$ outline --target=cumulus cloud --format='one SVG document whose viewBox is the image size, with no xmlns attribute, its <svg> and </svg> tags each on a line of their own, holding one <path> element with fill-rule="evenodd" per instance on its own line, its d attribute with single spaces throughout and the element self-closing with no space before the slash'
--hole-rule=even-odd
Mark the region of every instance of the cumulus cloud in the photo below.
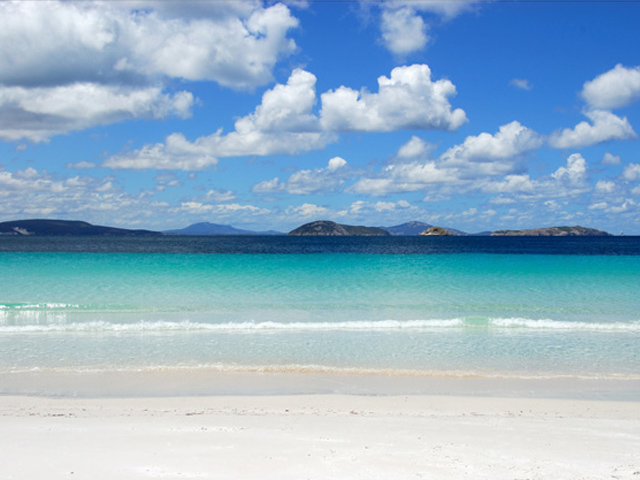
<svg viewBox="0 0 640 480">
<path fill-rule="evenodd" d="M 19 2 L 0 1 L 0 139 L 11 140 L 26 139 L 37 142 L 71 131 L 137 118 L 156 119 L 174 115 L 183 118 L 189 116 L 194 100 L 192 94 L 186 91 L 170 92 L 165 87 L 171 79 L 209 80 L 234 89 L 251 89 L 271 81 L 273 68 L 279 59 L 295 50 L 296 44 L 286 36 L 298 23 L 284 4 L 265 6 L 259 2 L 216 2 L 198 7 L 182 3 L 180 8 L 165 2 L 89 2 L 81 1 Z"/>
<path fill-rule="evenodd" d="M 293 207 L 289 207 L 286 211 L 287 216 L 291 217 L 291 216 L 303 219 L 318 218 L 326 215 L 330 211 L 325 207 L 320 206 L 313 204 L 305 203 L 299 206 Z"/>
<path fill-rule="evenodd" d="M 622 174 L 622 178 L 626 181 L 633 181 L 640 180 L 640 164 L 636 163 L 629 163 L 624 169 Z"/>
<path fill-rule="evenodd" d="M 574 185 L 583 183 L 586 179 L 587 173 L 587 165 L 585 159 L 579 154 L 571 154 L 567 160 L 567 165 L 559 168 L 551 176 L 552 178 L 559 181 Z"/>
<path fill-rule="evenodd" d="M 257 184 L 251 189 L 255 193 L 273 193 L 286 192 L 290 194 L 304 195 L 314 193 L 335 191 L 338 187 L 344 183 L 345 174 L 341 171 L 347 164 L 346 160 L 340 157 L 331 158 L 326 168 L 308 169 L 295 172 L 285 181 L 280 181 L 277 177 L 271 180 L 264 181 Z"/>
<path fill-rule="evenodd" d="M 589 191 L 590 187 L 587 182 L 588 176 L 588 167 L 584 158 L 579 154 L 572 154 L 567 158 L 566 165 L 560 167 L 550 175 L 532 179 L 529 174 L 518 174 L 506 175 L 502 180 L 490 179 L 480 184 L 481 191 L 506 195 L 512 195 L 521 200 L 536 200 L 577 196 Z"/>
<path fill-rule="evenodd" d="M 413 136 L 410 140 L 399 149 L 397 156 L 400 158 L 414 158 L 423 156 L 427 153 L 428 149 L 427 143 L 423 140 L 417 136 Z"/>
<path fill-rule="evenodd" d="M 590 146 L 609 141 L 618 140 L 633 140 L 638 137 L 626 117 L 622 118 L 608 111 L 602 110 L 591 110 L 584 113 L 591 121 L 591 123 L 585 121 L 578 124 L 572 129 L 567 128 L 561 131 L 554 132 L 549 138 L 549 144 L 554 148 L 578 148 Z"/>
<path fill-rule="evenodd" d="M 616 184 L 614 182 L 610 181 L 601 180 L 596 183 L 594 191 L 595 190 L 596 193 L 603 194 L 610 194 L 615 192 L 617 188 Z"/>
<path fill-rule="evenodd" d="M 403 159 L 394 159 L 378 173 L 358 180 L 346 190 L 350 192 L 375 196 L 384 196 L 395 193 L 422 191 L 428 196 L 424 200 L 442 199 L 455 194 L 479 192 L 499 195 L 490 201 L 497 205 L 514 203 L 523 200 L 538 201 L 542 199 L 573 197 L 590 191 L 587 162 L 582 155 L 575 153 L 568 156 L 566 163 L 549 174 L 534 179 L 527 173 L 521 173 L 522 165 L 518 159 L 531 150 L 538 148 L 543 141 L 540 135 L 517 122 L 513 122 L 503 126 L 493 135 L 486 133 L 466 138 L 464 142 L 446 151 L 436 159 L 421 158 Z M 640 165 L 637 171 L 632 166 L 625 171 L 628 181 L 640 176 Z M 400 151 L 412 142 L 401 147 Z"/>
<path fill-rule="evenodd" d="M 521 154 L 539 148 L 543 142 L 541 136 L 534 131 L 516 121 L 501 126 L 496 134 L 482 133 L 477 136 L 468 136 L 462 144 L 452 147 L 441 156 L 441 162 L 444 166 L 451 167 L 464 168 L 470 175 L 475 176 L 479 173 L 490 175 L 509 173 L 513 170 L 515 163 Z"/>
<path fill-rule="evenodd" d="M 44 141 L 57 134 L 136 118 L 159 119 L 174 115 L 184 118 L 190 116 L 194 98 L 191 93 L 184 91 L 166 95 L 159 87 L 136 88 L 102 85 L 91 83 L 79 83 L 64 86 L 27 88 L 21 87 L 0 87 L 0 139 L 9 140 L 27 139 L 36 142 Z"/>
<path fill-rule="evenodd" d="M 582 90 L 581 95 L 586 102 L 592 107 L 596 109 L 603 109 L 608 110 L 618 108 L 625 107 L 640 99 L 640 67 L 629 68 L 619 64 L 612 69 L 585 83 Z"/>
<path fill-rule="evenodd" d="M 253 112 L 237 120 L 234 131 L 224 135 L 221 130 L 190 142 L 181 134 L 175 133 L 167 137 L 164 143 L 144 146 L 138 150 L 118 154 L 104 161 L 106 167 L 141 169 L 149 168 L 199 170 L 216 166 L 219 158 L 252 155 L 294 154 L 323 148 L 336 139 L 337 133 L 345 131 L 392 131 L 408 128 L 454 130 L 466 121 L 466 115 L 462 109 L 452 110 L 448 98 L 455 93 L 455 86 L 448 80 L 431 81 L 428 65 L 413 65 L 394 69 L 389 77 L 379 77 L 379 93 L 358 92 L 346 87 L 322 94 L 320 116 L 315 115 L 313 110 L 317 100 L 315 75 L 301 69 L 294 69 L 286 84 L 278 84 L 265 92 L 260 103 Z"/>
<path fill-rule="evenodd" d="M 424 14 L 431 14 L 443 19 L 449 20 L 470 9 L 477 2 L 464 0 L 448 1 L 393 0 L 380 3 L 381 13 L 380 25 L 383 45 L 392 53 L 399 56 L 404 56 L 424 49 L 429 41 L 429 26 Z"/>
<path fill-rule="evenodd" d="M 58 85 L 80 80 L 101 83 L 134 81 L 157 75 L 193 80 L 211 80 L 233 88 L 251 88 L 271 81 L 273 67 L 279 58 L 292 52 L 297 46 L 286 34 L 299 23 L 283 3 L 265 7 L 259 2 L 234 2 L 200 7 L 196 15 L 188 15 L 196 7 L 182 4 L 179 9 L 164 2 L 52 2 L 0 2 L 0 83 L 12 85 Z"/>
<path fill-rule="evenodd" d="M 387 132 L 401 129 L 448 130 L 455 130 L 467 121 L 465 112 L 461 109 L 452 110 L 448 98 L 456 94 L 456 88 L 451 81 L 444 79 L 432 81 L 430 68 L 422 63 L 409 66 L 397 67 L 392 70 L 390 77 L 382 76 L 378 78 L 379 93 L 371 93 L 364 90 L 358 91 L 344 86 L 322 94 L 321 124 L 325 130 L 336 131 L 350 131 Z"/>
<path fill-rule="evenodd" d="M 261 104 L 257 106 L 254 112 L 237 120 L 235 124 L 235 130 L 225 135 L 219 130 L 211 135 L 200 137 L 191 143 L 180 133 L 169 134 L 164 143 L 145 146 L 133 152 L 124 152 L 109 158 L 103 164 L 108 167 L 118 168 L 145 169 L 149 168 L 195 170 L 202 170 L 217 165 L 219 157 L 230 157 L 248 155 L 292 154 L 322 148 L 334 138 L 331 134 L 317 131 L 317 120 L 311 112 L 315 101 L 315 76 L 303 70 L 296 69 L 291 75 L 287 84 L 278 84 L 263 95 Z"/>
<path fill-rule="evenodd" d="M 424 48 L 428 41 L 427 26 L 422 17 L 416 13 L 414 9 L 408 6 L 402 6 L 399 8 L 392 8 L 388 7 L 383 9 L 381 20 L 381 31 L 384 44 L 391 52 L 397 55 L 406 55 Z"/>
<path fill-rule="evenodd" d="M 600 161 L 604 164 L 609 165 L 619 165 L 621 162 L 621 157 L 617 155 L 611 154 L 610 152 L 606 152 L 603 156 L 602 160 Z"/>
</svg>

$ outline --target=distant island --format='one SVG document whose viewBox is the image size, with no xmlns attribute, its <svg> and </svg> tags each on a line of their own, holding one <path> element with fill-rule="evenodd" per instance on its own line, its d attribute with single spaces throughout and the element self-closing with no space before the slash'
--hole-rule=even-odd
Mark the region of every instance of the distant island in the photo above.
<svg viewBox="0 0 640 480">
<path fill-rule="evenodd" d="M 491 236 L 612 236 L 607 232 L 591 228 L 587 228 L 580 226 L 575 226 L 571 227 L 567 226 L 562 226 L 560 227 L 553 227 L 517 230 L 499 230 L 492 233 Z"/>
<path fill-rule="evenodd" d="M 31 235 L 44 236 L 153 236 L 162 235 L 162 233 L 148 230 L 135 230 L 93 225 L 89 223 L 81 221 L 54 220 L 42 219 L 32 219 L 4 222 L 0 223 L 0 235 L 20 235 L 27 236 Z"/>
<path fill-rule="evenodd" d="M 200 222 L 181 229 L 167 230 L 162 232 L 168 235 L 206 236 L 211 235 L 285 235 L 282 232 L 270 230 L 266 231 L 254 231 L 236 228 L 230 225 L 217 224 L 206 222 Z"/>
<path fill-rule="evenodd" d="M 289 232 L 288 236 L 390 236 L 391 234 L 385 229 L 378 227 L 354 226 L 339 224 L 331 221 L 321 220 L 305 224 Z"/>
<path fill-rule="evenodd" d="M 433 226 L 421 233 L 419 234 L 422 236 L 453 236 L 453 234 L 446 229 L 445 229 L 441 227 Z"/>
<path fill-rule="evenodd" d="M 128 229 L 94 225 L 87 222 L 51 219 L 30 219 L 0 222 L 0 235 L 5 236 L 154 236 L 166 235 L 187 236 L 217 236 L 232 235 L 273 236 L 286 234 L 275 230 L 257 231 L 241 229 L 228 225 L 205 222 L 196 223 L 184 228 L 162 231 L 156 231 L 141 229 Z M 285 235 L 294 236 L 490 236 L 611 236 L 609 232 L 580 226 L 563 226 L 516 230 L 500 230 L 492 232 L 468 233 L 453 228 L 436 226 L 417 221 L 412 221 L 390 227 L 356 226 L 341 224 L 327 220 L 318 220 L 299 226 Z"/>
</svg>

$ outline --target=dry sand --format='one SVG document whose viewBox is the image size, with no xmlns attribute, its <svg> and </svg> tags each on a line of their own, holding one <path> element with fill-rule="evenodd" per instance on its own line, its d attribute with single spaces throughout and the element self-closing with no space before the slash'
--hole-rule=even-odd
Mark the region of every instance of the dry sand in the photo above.
<svg viewBox="0 0 640 480">
<path fill-rule="evenodd" d="M 640 480 L 640 403 L 590 400 L 438 395 L 381 396 L 318 394 L 314 395 L 268 395 L 125 398 L 52 398 L 28 396 L 0 396 L 0 479 L 56 480 L 61 479 L 249 479 L 492 479 L 529 480 L 540 479 L 619 479 Z"/>
</svg>

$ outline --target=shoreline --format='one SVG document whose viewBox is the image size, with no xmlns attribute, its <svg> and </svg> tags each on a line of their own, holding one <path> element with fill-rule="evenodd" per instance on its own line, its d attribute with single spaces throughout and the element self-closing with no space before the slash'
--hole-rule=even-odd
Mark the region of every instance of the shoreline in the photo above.
<svg viewBox="0 0 640 480">
<path fill-rule="evenodd" d="M 11 396 L 15 395 L 41 397 L 80 398 L 143 398 L 166 397 L 311 395 L 416 396 L 420 395 L 538 399 L 563 399 L 640 402 L 640 378 L 617 378 L 551 377 L 461 376 L 441 374 L 408 375 L 376 372 L 348 371 L 303 371 L 294 369 L 287 371 L 266 371 L 247 369 L 224 370 L 213 368 L 163 368 L 135 370 L 36 370 L 12 372 L 0 372 L 0 396 Z"/>
<path fill-rule="evenodd" d="M 3 453 L 2 478 L 24 480 L 84 478 L 95 480 L 119 478 L 138 480 L 154 478 L 253 479 L 406 479 L 410 478 L 496 480 L 569 478 L 573 479 L 640 478 L 640 416 L 637 402 L 599 400 L 439 395 L 381 395 L 317 394 L 313 395 L 223 395 L 132 398 L 54 398 L 27 396 L 0 396 L 0 449 Z"/>
</svg>

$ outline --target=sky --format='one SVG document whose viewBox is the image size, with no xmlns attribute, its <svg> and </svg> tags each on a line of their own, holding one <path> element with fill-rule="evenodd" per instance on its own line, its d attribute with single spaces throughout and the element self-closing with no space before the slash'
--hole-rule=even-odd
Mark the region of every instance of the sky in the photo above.
<svg viewBox="0 0 640 480">
<path fill-rule="evenodd" d="M 105 2 L 0 0 L 0 221 L 34 218 L 82 220 L 101 225 L 159 230 L 182 228 L 197 222 L 228 224 L 244 229 L 288 231 L 306 222 L 323 219 L 351 225 L 390 226 L 414 220 L 470 232 L 568 225 L 578 225 L 640 236 L 640 2 L 630 1 L 282 1 L 109 1 Z"/>
</svg>

